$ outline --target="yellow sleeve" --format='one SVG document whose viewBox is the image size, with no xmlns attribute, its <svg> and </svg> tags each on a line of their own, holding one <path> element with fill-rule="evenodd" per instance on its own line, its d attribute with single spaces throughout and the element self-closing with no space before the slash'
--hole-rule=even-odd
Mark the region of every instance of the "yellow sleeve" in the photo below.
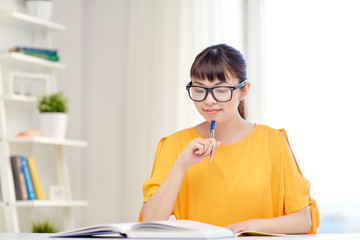
<svg viewBox="0 0 360 240">
<path fill-rule="evenodd" d="M 172 167 L 177 157 L 174 145 L 173 147 L 172 144 L 167 138 L 162 138 L 159 143 L 156 151 L 155 158 L 151 175 L 149 179 L 144 182 L 143 186 L 143 190 L 144 202 L 148 200 L 159 187 L 165 178 Z"/>
<path fill-rule="evenodd" d="M 281 136 L 281 156 L 283 165 L 284 187 L 284 200 L 285 204 L 284 208 L 285 214 L 288 214 L 300 210 L 305 207 L 309 205 L 310 191 L 310 185 L 308 181 L 303 177 L 297 166 L 296 160 L 294 158 L 291 150 L 287 142 L 283 136 Z"/>
<path fill-rule="evenodd" d="M 151 177 L 144 182 L 143 187 L 143 191 L 144 203 L 153 195 L 162 183 L 165 178 L 170 170 L 173 164 L 177 157 L 174 149 L 170 147 L 170 144 L 166 137 L 161 139 L 159 143 L 156 151 L 155 158 L 151 175 Z M 142 221 L 142 214 L 140 210 L 139 221 Z"/>
</svg>

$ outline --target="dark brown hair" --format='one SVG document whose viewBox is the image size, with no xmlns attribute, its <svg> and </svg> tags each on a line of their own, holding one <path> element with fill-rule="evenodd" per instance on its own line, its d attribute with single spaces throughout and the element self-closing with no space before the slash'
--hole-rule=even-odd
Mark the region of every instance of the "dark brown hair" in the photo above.
<svg viewBox="0 0 360 240">
<path fill-rule="evenodd" d="M 247 78 L 246 64 L 243 55 L 236 49 L 225 44 L 220 44 L 211 46 L 203 50 L 195 59 L 190 70 L 190 75 L 191 79 L 206 80 L 211 82 L 215 80 L 219 80 L 225 82 L 227 77 L 229 77 L 229 74 L 239 79 L 239 83 L 245 81 Z M 247 111 L 246 107 L 245 100 L 241 100 L 239 104 L 238 110 L 242 118 L 246 119 L 247 115 Z"/>
</svg>

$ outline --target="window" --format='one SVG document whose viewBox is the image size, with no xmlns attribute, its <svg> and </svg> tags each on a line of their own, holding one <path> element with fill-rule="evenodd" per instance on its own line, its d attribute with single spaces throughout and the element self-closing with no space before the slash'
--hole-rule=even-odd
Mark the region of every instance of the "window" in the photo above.
<svg viewBox="0 0 360 240">
<path fill-rule="evenodd" d="M 265 4 L 265 90 L 265 123 L 273 127 L 286 129 L 295 155 L 305 176 L 311 182 L 311 195 L 319 204 L 321 218 L 319 232 L 355 232 L 360 230 L 360 221 L 357 217 L 360 213 L 360 191 L 358 185 L 360 181 L 360 64 L 360 33 L 359 29 L 360 15 L 360 1 L 356 0 L 267 0 Z"/>
</svg>

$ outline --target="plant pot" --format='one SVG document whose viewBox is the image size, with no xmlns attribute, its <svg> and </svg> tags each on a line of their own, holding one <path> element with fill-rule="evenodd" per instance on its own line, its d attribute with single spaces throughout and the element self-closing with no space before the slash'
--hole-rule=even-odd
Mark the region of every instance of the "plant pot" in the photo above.
<svg viewBox="0 0 360 240">
<path fill-rule="evenodd" d="M 52 1 L 38 0 L 28 0 L 26 3 L 27 12 L 28 14 L 45 20 L 50 21 L 52 16 L 53 3 Z"/>
<path fill-rule="evenodd" d="M 67 119 L 68 118 L 67 114 L 63 113 L 40 113 L 40 128 L 42 132 L 42 136 L 47 137 L 60 139 L 64 139 L 66 135 Z"/>
</svg>

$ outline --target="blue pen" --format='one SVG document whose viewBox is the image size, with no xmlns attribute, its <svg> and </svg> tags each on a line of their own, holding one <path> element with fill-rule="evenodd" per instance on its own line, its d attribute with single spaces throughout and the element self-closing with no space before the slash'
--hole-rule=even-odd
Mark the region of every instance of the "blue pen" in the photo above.
<svg viewBox="0 0 360 240">
<path fill-rule="evenodd" d="M 210 132 L 211 138 L 214 138 L 215 130 L 215 121 L 212 121 L 211 123 Z M 212 160 L 213 155 L 211 150 L 209 160 L 211 164 Z"/>
</svg>

